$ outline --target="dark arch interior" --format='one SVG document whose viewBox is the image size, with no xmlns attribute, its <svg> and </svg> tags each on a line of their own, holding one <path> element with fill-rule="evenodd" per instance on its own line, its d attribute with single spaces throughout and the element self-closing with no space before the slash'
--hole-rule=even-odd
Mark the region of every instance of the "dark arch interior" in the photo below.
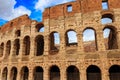
<svg viewBox="0 0 120 80">
<path fill-rule="evenodd" d="M 43 69 L 40 67 L 36 67 L 36 72 L 43 72 Z"/>
<path fill-rule="evenodd" d="M 56 66 L 52 66 L 50 70 L 50 80 L 60 80 L 60 71 L 58 67 Z"/>
<path fill-rule="evenodd" d="M 74 66 L 69 66 L 67 69 L 67 80 L 80 80 L 80 78 L 79 74 L 80 74 L 78 69 Z"/>
<path fill-rule="evenodd" d="M 109 70 L 110 76 L 110 80 L 120 80 L 120 66 L 116 65 L 112 65 L 114 66 L 111 66 Z"/>
<path fill-rule="evenodd" d="M 43 80 L 43 69 L 40 67 L 36 67 L 34 74 L 34 80 Z"/>
<path fill-rule="evenodd" d="M 10 55 L 11 45 L 11 41 L 8 41 L 6 45 L 6 52 L 9 56 Z"/>
<path fill-rule="evenodd" d="M 100 69 L 96 66 L 92 66 L 94 65 L 90 66 L 87 68 L 87 73 L 100 73 Z"/>
<path fill-rule="evenodd" d="M 104 38 L 106 41 L 105 42 L 105 46 L 107 50 L 116 49 L 118 49 L 117 37 L 117 33 L 115 28 L 112 26 L 106 26 L 108 27 L 104 28 L 104 33 L 108 33 L 108 31 L 106 31 L 108 28 L 109 32 L 108 37 Z M 105 37 L 105 34 L 104 35 Z"/>
<path fill-rule="evenodd" d="M 87 70 L 87 80 L 101 80 L 101 72 L 99 68 L 96 66 L 92 65 L 88 67 Z"/>
<path fill-rule="evenodd" d="M 43 32 L 45 31 L 40 29 L 44 28 L 44 24 L 42 23 L 40 23 L 36 25 L 36 31 L 39 32 Z"/>
<path fill-rule="evenodd" d="M 11 71 L 11 76 L 12 80 L 16 80 L 17 78 L 17 68 L 15 67 L 13 67 Z"/>
<path fill-rule="evenodd" d="M 36 56 L 39 56 L 43 54 L 44 50 L 44 41 L 43 36 L 37 36 L 35 42 L 36 42 L 35 47 L 36 45 Z"/>
<path fill-rule="evenodd" d="M 51 66 L 50 72 L 60 72 L 59 68 L 57 66 L 53 66 L 52 68 Z"/>
<path fill-rule="evenodd" d="M 110 66 L 109 72 L 112 73 L 120 73 L 120 66 L 116 65 L 115 65 L 111 67 Z"/>
<path fill-rule="evenodd" d="M 3 55 L 4 47 L 4 43 L 1 43 L 0 48 L 0 57 L 4 56 Z"/>
<path fill-rule="evenodd" d="M 7 67 L 5 67 L 2 73 L 2 80 L 7 80 L 8 71 Z"/>
<path fill-rule="evenodd" d="M 17 30 L 15 33 L 16 37 L 19 37 L 21 34 L 20 30 Z"/>
<path fill-rule="evenodd" d="M 22 75 L 22 80 L 28 80 L 29 72 L 29 71 L 27 67 L 23 67 L 22 70 L 21 77 Z"/>
<path fill-rule="evenodd" d="M 19 55 L 20 46 L 20 42 L 19 39 L 16 39 L 14 42 L 14 49 L 15 55 Z"/>
<path fill-rule="evenodd" d="M 25 55 L 29 55 L 30 51 L 30 37 L 28 36 L 27 35 L 24 39 L 24 49 Z"/>
</svg>

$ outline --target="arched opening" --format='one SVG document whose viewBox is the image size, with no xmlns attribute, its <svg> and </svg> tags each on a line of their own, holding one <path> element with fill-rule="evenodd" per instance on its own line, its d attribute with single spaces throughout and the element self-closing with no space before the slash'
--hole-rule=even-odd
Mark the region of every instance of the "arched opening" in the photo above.
<svg viewBox="0 0 120 80">
<path fill-rule="evenodd" d="M 114 16 L 111 14 L 104 14 L 103 16 L 102 14 L 101 22 L 102 24 L 106 24 L 111 23 L 114 21 Z"/>
<path fill-rule="evenodd" d="M 7 80 L 8 70 L 6 66 L 3 70 L 2 75 L 2 80 Z"/>
<path fill-rule="evenodd" d="M 28 80 L 29 72 L 28 66 L 27 68 L 26 66 L 22 68 L 21 71 L 21 80 Z"/>
<path fill-rule="evenodd" d="M 50 35 L 50 51 L 54 52 L 58 52 L 60 47 L 60 37 L 58 32 L 52 32 Z"/>
<path fill-rule="evenodd" d="M 43 55 L 44 49 L 44 40 L 43 36 L 39 35 L 35 38 L 35 42 L 36 52 L 36 56 L 38 56 Z"/>
<path fill-rule="evenodd" d="M 83 39 L 84 51 L 87 52 L 92 52 L 97 51 L 97 43 L 95 30 L 91 28 L 88 28 L 84 30 L 83 35 Z"/>
<path fill-rule="evenodd" d="M 34 80 L 43 80 L 43 71 L 42 67 L 36 67 L 34 73 Z"/>
<path fill-rule="evenodd" d="M 23 50 L 24 54 L 25 55 L 29 55 L 30 53 L 30 38 L 31 37 L 28 36 L 24 37 L 24 42 L 23 40 L 24 47 L 23 45 L 24 52 Z"/>
<path fill-rule="evenodd" d="M 36 26 L 36 32 L 44 32 L 44 24 L 42 23 L 38 23 Z"/>
<path fill-rule="evenodd" d="M 117 49 L 118 49 L 117 38 L 117 34 L 116 29 L 112 26 L 108 26 L 104 28 L 103 33 L 104 38 L 104 42 L 106 49 L 106 50 Z"/>
<path fill-rule="evenodd" d="M 8 57 L 10 55 L 11 45 L 11 41 L 9 41 L 11 40 L 7 41 L 6 48 L 6 53 Z"/>
<path fill-rule="evenodd" d="M 52 66 L 50 69 L 50 80 L 60 80 L 60 71 L 58 67 L 56 66 Z"/>
<path fill-rule="evenodd" d="M 88 67 L 86 71 L 87 73 L 87 80 L 101 80 L 101 72 L 99 68 L 96 66 L 92 65 Z"/>
<path fill-rule="evenodd" d="M 110 80 L 120 80 L 120 66 L 116 65 L 114 65 L 110 67 L 109 72 L 110 76 Z"/>
<path fill-rule="evenodd" d="M 77 33 L 73 30 L 68 30 L 66 33 L 66 38 L 65 36 L 66 42 L 66 46 L 75 45 L 77 45 Z"/>
<path fill-rule="evenodd" d="M 0 57 L 4 56 L 3 55 L 4 47 L 4 43 L 1 43 L 0 48 Z"/>
<path fill-rule="evenodd" d="M 20 30 L 17 30 L 15 33 L 16 37 L 20 37 L 21 33 Z"/>
<path fill-rule="evenodd" d="M 14 53 L 15 55 L 19 55 L 20 46 L 20 42 L 19 39 L 15 39 L 14 43 L 14 47 L 13 50 L 14 48 Z"/>
<path fill-rule="evenodd" d="M 80 80 L 80 74 L 78 68 L 74 66 L 69 66 L 67 69 L 67 80 Z"/>
<path fill-rule="evenodd" d="M 15 67 L 14 66 L 11 70 L 11 80 L 17 80 L 17 68 Z"/>
</svg>

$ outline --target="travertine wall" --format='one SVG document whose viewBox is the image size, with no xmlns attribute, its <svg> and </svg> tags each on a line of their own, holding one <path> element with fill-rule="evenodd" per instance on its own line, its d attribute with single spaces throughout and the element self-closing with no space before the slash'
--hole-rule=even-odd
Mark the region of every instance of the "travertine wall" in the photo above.
<svg viewBox="0 0 120 80">
<path fill-rule="evenodd" d="M 111 67 L 116 67 L 120 65 L 120 43 L 119 45 L 120 37 L 120 9 L 119 0 L 108 0 L 109 5 L 109 9 L 107 10 L 102 10 L 102 0 L 80 0 L 82 1 L 77 0 L 77 1 L 67 3 L 58 5 L 48 8 L 46 8 L 43 14 L 43 22 L 39 22 L 30 20 L 28 16 L 24 15 L 13 20 L 7 23 L 3 26 L 1 27 L 0 34 L 0 67 L 0 80 L 37 80 L 40 78 L 39 80 L 73 80 L 68 77 L 67 73 L 69 73 L 69 72 L 68 68 L 72 66 L 71 70 L 72 69 L 75 68 L 75 70 L 73 70 L 73 73 L 76 72 L 78 76 L 75 79 L 74 75 L 73 78 L 76 80 L 92 80 L 88 78 L 89 67 L 91 69 L 95 69 L 95 72 L 98 73 L 101 78 L 97 77 L 101 80 L 112 80 L 109 75 L 111 74 L 111 69 L 113 70 L 115 69 Z M 89 51 L 85 52 L 83 42 L 83 31 L 89 28 L 94 30 L 96 35 L 96 39 L 95 43 L 97 47 L 93 52 Z M 103 36 L 103 30 L 107 27 L 112 29 L 114 28 L 116 32 L 115 31 L 117 39 L 116 42 L 118 47 L 114 49 L 115 48 L 107 50 L 106 50 L 104 42 L 105 42 Z M 58 51 L 52 50 L 51 50 L 50 46 L 52 39 L 51 41 L 50 34 L 53 32 L 58 32 L 60 36 L 60 40 L 59 49 Z M 66 32 L 70 30 L 74 30 L 77 34 L 77 45 L 69 45 L 71 46 L 66 45 Z M 114 19 L 112 23 L 106 24 L 101 24 L 101 19 L 104 14 L 108 15 L 109 14 L 113 15 Z M 44 40 L 42 46 L 44 47 L 43 52 L 40 53 L 39 56 L 36 56 L 37 48 L 36 40 L 40 40 L 41 42 L 42 38 Z M 68 5 L 72 5 L 72 12 L 67 12 L 67 7 Z M 27 37 L 29 42 L 31 43 L 27 44 L 31 46 L 29 48 L 26 44 L 25 37 Z M 39 32 L 38 29 L 39 29 L 44 26 L 44 32 Z M 25 54 L 26 52 L 25 48 L 30 49 L 30 50 L 29 54 Z M 37 74 L 38 75 L 43 76 L 35 79 Z M 9 46 L 6 46 L 8 41 L 10 41 L 10 42 Z M 39 66 L 40 68 L 37 70 L 34 69 Z M 16 33 L 20 29 L 20 33 L 16 34 Z M 20 47 L 18 49 L 16 48 L 19 44 Z M 16 38 L 19 41 L 15 43 Z M 16 55 L 16 50 L 19 54 Z M 40 36 L 40 39 L 38 39 L 38 36 Z M 96 77 L 95 80 L 99 80 Z M 120 78 L 116 79 L 114 80 L 119 80 Z M 14 75 L 15 72 L 17 75 Z"/>
</svg>

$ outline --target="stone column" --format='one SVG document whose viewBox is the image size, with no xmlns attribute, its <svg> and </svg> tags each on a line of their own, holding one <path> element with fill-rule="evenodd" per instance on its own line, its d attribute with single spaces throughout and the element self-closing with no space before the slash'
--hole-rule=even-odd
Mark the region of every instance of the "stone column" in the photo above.
<svg viewBox="0 0 120 80">
<path fill-rule="evenodd" d="M 30 58 L 33 58 L 35 55 L 35 41 L 34 37 L 31 37 L 31 41 L 30 45 L 31 43 L 30 50 Z"/>
<path fill-rule="evenodd" d="M 109 74 L 108 70 L 103 69 L 101 73 L 101 76 L 102 80 L 111 80 L 109 78 Z"/>
<path fill-rule="evenodd" d="M 21 80 L 21 74 L 20 73 L 21 69 L 18 68 L 17 71 L 17 79 L 15 80 Z"/>
<path fill-rule="evenodd" d="M 8 68 L 7 80 L 11 80 L 11 70 Z"/>
<path fill-rule="evenodd" d="M 119 44 L 120 40 L 120 29 L 118 32 L 117 30 L 117 35 L 116 35 L 118 47 L 119 50 L 120 48 L 120 42 Z"/>
<path fill-rule="evenodd" d="M 84 51 L 83 38 L 83 34 L 81 32 L 77 34 L 78 47 L 78 51 L 83 52 Z"/>
<path fill-rule="evenodd" d="M 63 67 L 60 71 L 60 79 L 63 80 L 67 80 L 66 71 L 65 67 L 64 69 Z"/>
<path fill-rule="evenodd" d="M 4 45 L 3 54 L 3 58 L 7 57 L 6 56 L 6 43 L 4 41 Z"/>
<path fill-rule="evenodd" d="M 49 53 L 50 46 L 49 41 L 49 37 L 50 33 L 49 35 L 50 29 L 50 19 L 45 19 L 43 25 L 44 23 L 45 28 L 44 35 L 44 55 L 48 55 Z"/>
<path fill-rule="evenodd" d="M 65 51 L 66 46 L 65 39 L 65 35 L 62 31 L 60 34 L 60 51 L 63 51 L 61 52 Z"/>
<path fill-rule="evenodd" d="M 80 72 L 80 80 L 87 80 L 87 74 L 85 69 L 81 69 Z"/>
<path fill-rule="evenodd" d="M 44 55 L 48 55 L 49 53 L 50 46 L 49 41 L 49 34 L 46 34 L 44 37 Z"/>
<path fill-rule="evenodd" d="M 14 41 L 11 41 L 11 47 L 10 54 L 10 58 L 13 58 L 11 57 L 15 54 L 14 51 Z"/>
<path fill-rule="evenodd" d="M 96 31 L 96 39 L 97 47 L 98 51 L 104 51 L 105 49 L 105 45 L 104 40 L 103 31 Z"/>
<path fill-rule="evenodd" d="M 29 70 L 28 80 L 33 80 L 33 71 L 30 67 Z"/>
<path fill-rule="evenodd" d="M 20 39 L 20 44 L 19 57 L 21 61 L 23 56 L 24 52 L 23 50 L 24 48 L 23 43 L 23 39 Z"/>
<path fill-rule="evenodd" d="M 48 67 L 45 67 L 43 75 L 43 80 L 50 80 L 49 77 L 50 76 Z"/>
</svg>

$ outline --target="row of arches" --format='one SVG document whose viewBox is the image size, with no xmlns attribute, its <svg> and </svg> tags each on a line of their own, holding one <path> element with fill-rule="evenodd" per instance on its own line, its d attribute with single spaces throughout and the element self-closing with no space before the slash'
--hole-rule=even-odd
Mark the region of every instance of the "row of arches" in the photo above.
<svg viewBox="0 0 120 80">
<path fill-rule="evenodd" d="M 31 42 L 31 40 L 29 36 L 25 36 L 23 40 L 24 41 L 19 41 L 21 40 L 18 38 L 13 41 L 13 42 L 12 44 L 11 40 L 9 40 L 6 42 L 6 46 L 4 43 L 1 43 L 0 48 L 0 57 L 2 57 L 5 50 L 5 54 L 7 55 L 5 55 L 6 57 L 10 55 L 11 54 L 9 53 L 13 53 L 11 55 L 14 56 L 15 55 L 19 55 L 20 51 L 20 45 L 22 48 L 22 54 L 25 55 L 29 55 L 30 53 L 31 44 L 30 46 Z M 38 56 L 43 54 L 44 50 L 44 39 L 42 35 L 37 35 L 39 36 L 36 36 L 34 41 L 35 49 L 36 54 L 34 55 Z M 22 44 L 20 43 L 22 42 Z M 12 49 L 12 52 L 11 51 Z"/>
<path fill-rule="evenodd" d="M 86 70 L 86 74 L 87 80 L 102 80 L 102 76 L 100 68 L 94 65 L 90 65 Z M 69 66 L 66 70 L 66 77 L 67 79 L 65 80 L 80 80 L 80 76 L 81 74 L 79 70 L 76 66 L 73 65 Z M 49 80 L 61 80 L 61 77 L 62 73 L 61 75 L 60 70 L 58 66 L 54 65 L 55 66 L 50 67 L 49 72 Z M 112 80 L 120 80 L 120 75 L 119 77 L 120 73 L 120 66 L 116 65 L 114 65 L 110 67 L 109 70 L 109 79 Z M 42 67 L 38 66 L 34 68 L 33 72 L 33 76 L 34 80 L 43 80 L 44 76 L 44 71 Z M 29 76 L 29 70 L 27 66 L 26 66 L 22 67 L 22 68 L 20 72 L 20 77 L 21 79 L 19 80 L 28 80 Z M 10 72 L 10 80 L 17 80 L 18 71 L 16 67 L 13 67 Z M 8 69 L 9 68 L 5 67 L 2 72 L 2 80 L 7 80 L 8 70 Z"/>
<path fill-rule="evenodd" d="M 9 39 L 4 47 L 4 43 L 1 43 L 0 48 L 0 56 L 3 56 L 4 50 L 6 54 L 8 56 L 9 56 L 11 51 L 11 48 L 13 48 L 13 52 L 12 50 L 13 55 L 19 55 L 20 49 L 20 45 L 22 45 L 23 55 L 29 55 L 30 53 L 31 46 L 31 42 L 30 36 L 25 36 L 23 39 L 22 44 L 19 38 L 15 39 L 13 42 L 13 47 L 10 45 L 12 45 L 10 40 Z M 86 28 L 83 32 L 83 41 L 82 39 L 83 43 L 84 51 L 86 52 L 90 52 L 91 50 L 91 52 L 99 50 L 98 49 L 97 42 L 97 38 L 96 36 L 98 35 L 94 29 L 89 27 L 90 28 Z M 106 48 L 106 50 L 117 49 L 118 49 L 117 36 L 117 32 L 115 27 L 111 26 L 108 26 L 104 28 L 103 31 L 104 44 Z M 49 41 L 50 51 L 58 52 L 60 47 L 60 34 L 57 32 L 53 32 L 51 33 L 50 33 L 49 37 Z M 77 32 L 75 32 L 75 31 L 71 29 L 69 30 L 65 33 L 65 41 L 66 47 L 69 47 L 73 45 L 77 46 L 78 44 L 78 37 Z M 35 49 L 35 54 L 33 55 L 39 56 L 43 54 L 44 50 L 44 36 L 40 35 L 36 36 L 34 40 L 31 40 L 34 41 Z"/>
<path fill-rule="evenodd" d="M 96 36 L 98 35 L 94 29 L 90 27 L 86 28 L 83 32 L 82 35 L 84 50 L 85 52 L 96 51 L 98 50 L 97 42 L 97 38 Z M 115 27 L 111 26 L 106 26 L 103 30 L 103 34 L 102 32 L 103 36 L 104 42 L 103 42 L 105 46 L 106 50 L 117 49 L 118 49 L 117 38 L 117 32 Z M 77 45 L 78 43 L 78 39 L 77 32 L 71 29 L 69 30 L 65 33 L 65 43 L 67 47 L 74 45 L 78 46 Z M 60 36 L 58 32 L 52 32 L 50 35 L 50 44 L 51 42 L 50 47 L 50 49 L 53 50 L 59 50 L 60 40 Z"/>
</svg>

